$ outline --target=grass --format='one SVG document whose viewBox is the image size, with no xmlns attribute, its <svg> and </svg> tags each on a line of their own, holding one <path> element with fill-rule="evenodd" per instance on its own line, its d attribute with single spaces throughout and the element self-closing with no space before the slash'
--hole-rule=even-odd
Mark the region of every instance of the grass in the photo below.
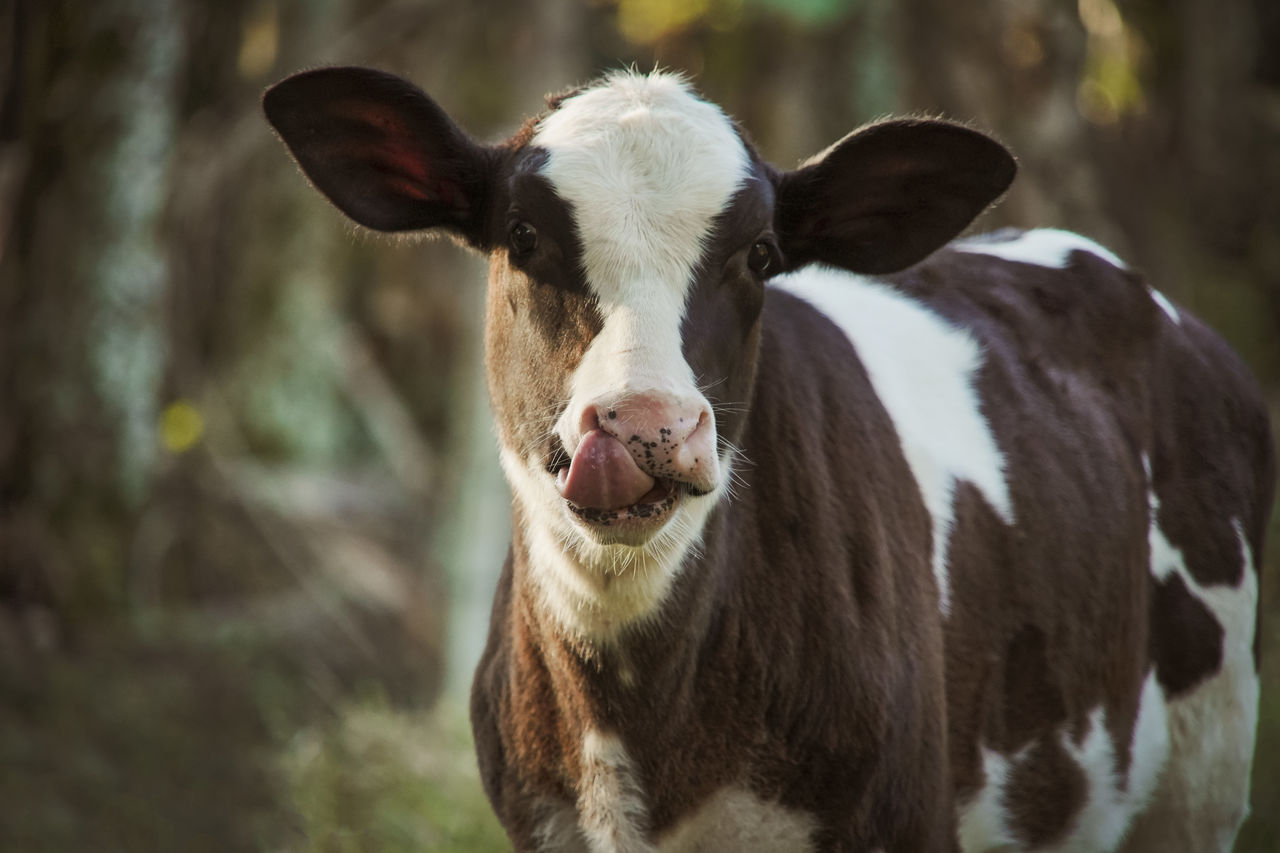
<svg viewBox="0 0 1280 853">
<path fill-rule="evenodd" d="M 301 731 L 282 755 L 281 768 L 302 826 L 307 849 L 332 853 L 435 851 L 439 853 L 479 853 L 511 849 L 483 794 L 477 774 L 468 726 L 453 705 L 439 705 L 432 714 L 410 714 L 381 707 L 352 707 L 332 724 Z"/>
<path fill-rule="evenodd" d="M 438 703 L 431 710 L 398 708 L 376 695 L 322 696 L 295 675 L 223 648 L 104 635 L 80 637 L 75 654 L 37 655 L 0 661 L 0 848 L 35 853 L 91 850 L 109 853 L 272 851 L 426 851 L 478 853 L 510 850 L 481 790 L 467 724 L 457 705 Z"/>
</svg>

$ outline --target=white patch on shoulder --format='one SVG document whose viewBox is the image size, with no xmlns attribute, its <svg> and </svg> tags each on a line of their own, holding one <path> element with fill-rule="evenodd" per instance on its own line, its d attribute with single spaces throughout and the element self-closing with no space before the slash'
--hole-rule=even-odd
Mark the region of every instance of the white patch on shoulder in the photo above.
<svg viewBox="0 0 1280 853">
<path fill-rule="evenodd" d="M 662 853 L 698 853 L 714 851 L 739 851 L 743 853 L 805 853 L 814 849 L 812 838 L 817 828 L 817 820 L 813 815 L 760 799 L 749 791 L 738 788 L 725 788 L 716 792 L 659 839 L 658 850 Z"/>
<path fill-rule="evenodd" d="M 953 499 L 957 481 L 971 482 L 1006 524 L 1013 524 L 1014 513 L 1005 475 L 1005 461 L 981 407 L 974 383 L 983 359 L 981 348 L 970 334 L 883 282 L 832 268 L 811 266 L 773 279 L 773 285 L 813 304 L 845 332 L 867 370 L 877 394 L 892 419 L 933 523 L 933 569 L 938 589 L 940 610 L 945 616 L 951 607 L 946 553 L 954 517 Z"/>
<path fill-rule="evenodd" d="M 949 245 L 952 249 L 963 252 L 989 255 L 1012 261 L 1062 269 L 1068 266 L 1071 253 L 1078 251 L 1088 252 L 1120 269 L 1127 269 L 1126 265 L 1117 255 L 1093 241 L 1076 233 L 1058 229 L 1034 229 L 1021 232 L 1011 239 L 1005 240 L 982 237 L 955 241 Z"/>
<path fill-rule="evenodd" d="M 1176 573 L 1192 595 L 1203 602 L 1224 630 L 1222 669 L 1187 693 L 1171 701 L 1167 709 L 1171 759 L 1155 793 L 1151 808 L 1136 823 L 1131 838 L 1131 850 L 1164 850 L 1231 851 L 1238 830 L 1248 813 L 1250 779 L 1257 725 L 1260 683 L 1252 660 L 1258 587 L 1254 560 L 1239 520 L 1232 521 L 1239 543 L 1243 570 L 1240 585 L 1200 585 L 1188 571 L 1181 551 L 1171 544 L 1155 522 L 1159 501 L 1152 491 L 1150 532 L 1152 576 L 1161 581 Z"/>
<path fill-rule="evenodd" d="M 649 853 L 654 850 L 645 837 L 645 828 L 648 822 L 647 809 L 643 793 L 636 780 L 630 757 L 621 741 L 616 736 L 589 729 L 584 738 L 582 749 L 582 775 L 578 797 L 578 814 L 583 834 L 592 853 Z"/>
</svg>

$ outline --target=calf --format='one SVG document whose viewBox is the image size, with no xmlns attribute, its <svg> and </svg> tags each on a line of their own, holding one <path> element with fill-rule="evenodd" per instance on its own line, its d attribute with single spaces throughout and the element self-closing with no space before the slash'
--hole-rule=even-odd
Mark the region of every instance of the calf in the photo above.
<svg viewBox="0 0 1280 853">
<path fill-rule="evenodd" d="M 441 230 L 489 256 L 486 367 L 515 528 L 472 694 L 472 719 L 484 788 L 517 850 L 1228 851 L 1246 810 L 1257 706 L 1257 564 L 1274 485 L 1270 433 L 1258 392 L 1243 365 L 1215 335 L 1100 246 L 1063 231 L 1004 232 L 947 244 L 1013 180 L 1015 163 L 1003 147 L 969 128 L 933 120 L 884 121 L 856 131 L 792 172 L 768 166 L 728 118 L 675 75 L 618 73 L 550 102 L 548 111 L 501 145 L 477 144 L 417 87 L 377 71 L 337 67 L 298 74 L 266 92 L 265 112 L 316 187 L 356 222 L 379 231 Z"/>
</svg>

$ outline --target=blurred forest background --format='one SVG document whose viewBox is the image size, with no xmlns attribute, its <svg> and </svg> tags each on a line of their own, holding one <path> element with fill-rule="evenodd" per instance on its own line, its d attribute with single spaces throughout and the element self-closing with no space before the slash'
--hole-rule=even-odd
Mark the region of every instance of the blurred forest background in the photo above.
<svg viewBox="0 0 1280 853">
<path fill-rule="evenodd" d="M 26 851 L 505 850 L 479 789 L 465 719 L 465 695 L 507 538 L 507 501 L 485 408 L 478 339 L 483 280 L 481 261 L 445 243 L 380 240 L 356 233 L 303 180 L 259 114 L 260 91 L 288 73 L 321 64 L 370 64 L 416 80 L 478 137 L 498 139 L 542 106 L 542 96 L 623 64 L 683 69 L 745 126 L 770 160 L 789 167 L 868 119 L 903 111 L 945 114 L 993 131 L 1018 153 L 1023 168 L 1011 196 L 979 226 L 1054 224 L 1090 234 L 1146 271 L 1158 288 L 1210 321 L 1241 351 L 1280 407 L 1280 4 L 1272 0 L 702 0 L 221 0 L 0 0 L 0 848 Z M 1238 850 L 1280 850 L 1280 617 L 1264 620 L 1264 703 L 1251 818 Z M 1263 596 L 1269 613 L 1280 612 L 1280 532 L 1273 528 Z"/>
</svg>

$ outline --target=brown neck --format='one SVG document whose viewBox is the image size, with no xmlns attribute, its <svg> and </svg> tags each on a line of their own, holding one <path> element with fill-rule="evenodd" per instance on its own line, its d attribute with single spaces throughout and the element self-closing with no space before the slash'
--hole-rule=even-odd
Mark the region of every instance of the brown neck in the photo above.
<svg viewBox="0 0 1280 853">
<path fill-rule="evenodd" d="M 637 715 L 651 710 L 663 718 L 675 711 L 666 697 L 688 695 L 710 625 L 719 568 L 696 553 L 689 553 L 655 615 L 621 629 L 608 641 L 578 637 L 566 629 L 547 607 L 519 524 L 515 526 L 512 548 L 513 593 L 511 630 L 515 641 L 527 645 L 530 657 L 516 661 L 541 679 L 559 707 L 557 717 L 579 731 L 590 728 L 619 732 L 637 725 Z M 716 553 L 711 547 L 726 509 L 713 510 L 704 530 L 702 553 Z M 609 582 L 626 583 L 631 580 L 624 574 Z M 616 710 L 622 707 L 628 708 L 625 718 Z"/>
</svg>

